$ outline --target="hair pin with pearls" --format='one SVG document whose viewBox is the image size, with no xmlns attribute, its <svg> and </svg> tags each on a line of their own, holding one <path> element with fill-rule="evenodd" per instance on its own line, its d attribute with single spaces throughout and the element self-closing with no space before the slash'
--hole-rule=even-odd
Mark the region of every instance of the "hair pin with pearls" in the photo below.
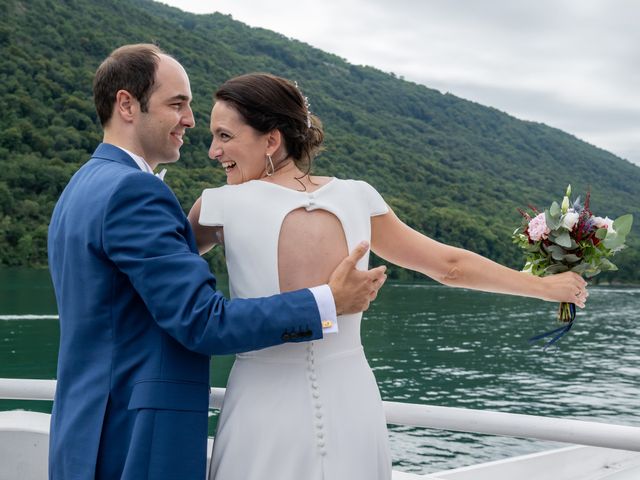
<svg viewBox="0 0 640 480">
<path fill-rule="evenodd" d="M 306 119 L 307 127 L 311 129 L 311 119 L 310 104 L 307 96 L 304 96 L 297 82 L 298 81 L 294 81 L 295 87 L 297 88 L 303 99 L 304 105 L 306 112 Z"/>
</svg>

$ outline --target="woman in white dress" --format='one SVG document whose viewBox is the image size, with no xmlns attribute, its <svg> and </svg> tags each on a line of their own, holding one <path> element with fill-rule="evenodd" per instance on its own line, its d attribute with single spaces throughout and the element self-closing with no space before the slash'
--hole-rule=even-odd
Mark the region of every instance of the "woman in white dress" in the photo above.
<svg viewBox="0 0 640 480">
<path fill-rule="evenodd" d="M 538 298 L 555 302 L 572 302 L 582 307 L 587 298 L 586 282 L 576 274 L 568 273 L 541 278 L 506 268 L 474 253 L 437 242 L 403 224 L 373 187 L 363 182 L 310 175 L 311 162 L 323 140 L 322 126 L 295 84 L 269 74 L 251 74 L 233 78 L 218 88 L 211 116 L 212 143 L 208 155 L 226 170 L 227 186 L 205 190 L 189 214 L 201 254 L 218 244 L 224 244 L 232 297 L 256 297 L 325 283 L 338 262 L 362 240 L 370 241 L 372 252 L 393 263 L 422 273 L 446 285 Z M 214 443 L 210 480 L 390 480 L 391 465 L 383 407 L 376 382 L 364 355 L 360 339 L 360 315 L 338 316 L 338 333 L 327 334 L 322 340 L 306 343 L 292 343 L 238 355 L 232 369 Z M 368 254 L 357 267 L 367 269 Z"/>
</svg>

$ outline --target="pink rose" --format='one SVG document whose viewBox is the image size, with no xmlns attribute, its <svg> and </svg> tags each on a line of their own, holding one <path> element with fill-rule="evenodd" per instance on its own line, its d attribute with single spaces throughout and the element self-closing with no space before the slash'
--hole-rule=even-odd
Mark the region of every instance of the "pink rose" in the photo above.
<svg viewBox="0 0 640 480">
<path fill-rule="evenodd" d="M 528 228 L 528 232 L 529 238 L 533 241 L 538 241 L 543 238 L 545 239 L 548 238 L 548 234 L 550 233 L 550 229 L 547 227 L 544 213 L 540 213 L 529 222 Z"/>
</svg>

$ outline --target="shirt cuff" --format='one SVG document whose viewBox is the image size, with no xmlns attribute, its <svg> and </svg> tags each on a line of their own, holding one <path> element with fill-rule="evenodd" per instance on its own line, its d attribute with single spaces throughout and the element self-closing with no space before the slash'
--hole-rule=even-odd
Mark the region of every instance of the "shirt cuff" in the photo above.
<svg viewBox="0 0 640 480">
<path fill-rule="evenodd" d="M 334 299 L 330 288 L 327 284 L 315 287 L 309 289 L 314 297 L 319 311 L 322 324 L 322 328 L 323 334 L 336 333 L 338 332 L 338 326 L 336 308 Z"/>
</svg>

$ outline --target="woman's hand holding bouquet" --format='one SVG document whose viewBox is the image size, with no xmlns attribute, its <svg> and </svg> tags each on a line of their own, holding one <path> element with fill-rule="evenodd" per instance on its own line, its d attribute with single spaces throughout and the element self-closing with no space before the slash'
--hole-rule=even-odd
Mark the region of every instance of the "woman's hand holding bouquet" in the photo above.
<svg viewBox="0 0 640 480">
<path fill-rule="evenodd" d="M 592 277 L 603 271 L 618 270 L 609 259 L 625 247 L 626 236 L 630 232 L 633 219 L 631 214 L 624 215 L 614 220 L 593 215 L 589 207 L 589 193 L 583 205 L 578 198 L 575 202 L 570 201 L 571 187 L 569 186 L 560 205 L 554 201 L 548 209 L 541 212 L 531 206 L 531 213 L 519 210 L 523 217 L 522 225 L 514 232 L 513 239 L 524 251 L 526 263 L 523 270 L 537 276 L 545 277 L 566 272 L 574 272 L 588 278 Z M 553 344 L 570 330 L 576 315 L 575 305 L 583 307 L 587 294 L 575 291 L 576 299 L 573 303 L 562 302 L 559 307 L 558 319 L 564 326 L 529 339 L 535 341 L 552 335 L 556 335 L 546 343 L 545 348 Z"/>
</svg>

